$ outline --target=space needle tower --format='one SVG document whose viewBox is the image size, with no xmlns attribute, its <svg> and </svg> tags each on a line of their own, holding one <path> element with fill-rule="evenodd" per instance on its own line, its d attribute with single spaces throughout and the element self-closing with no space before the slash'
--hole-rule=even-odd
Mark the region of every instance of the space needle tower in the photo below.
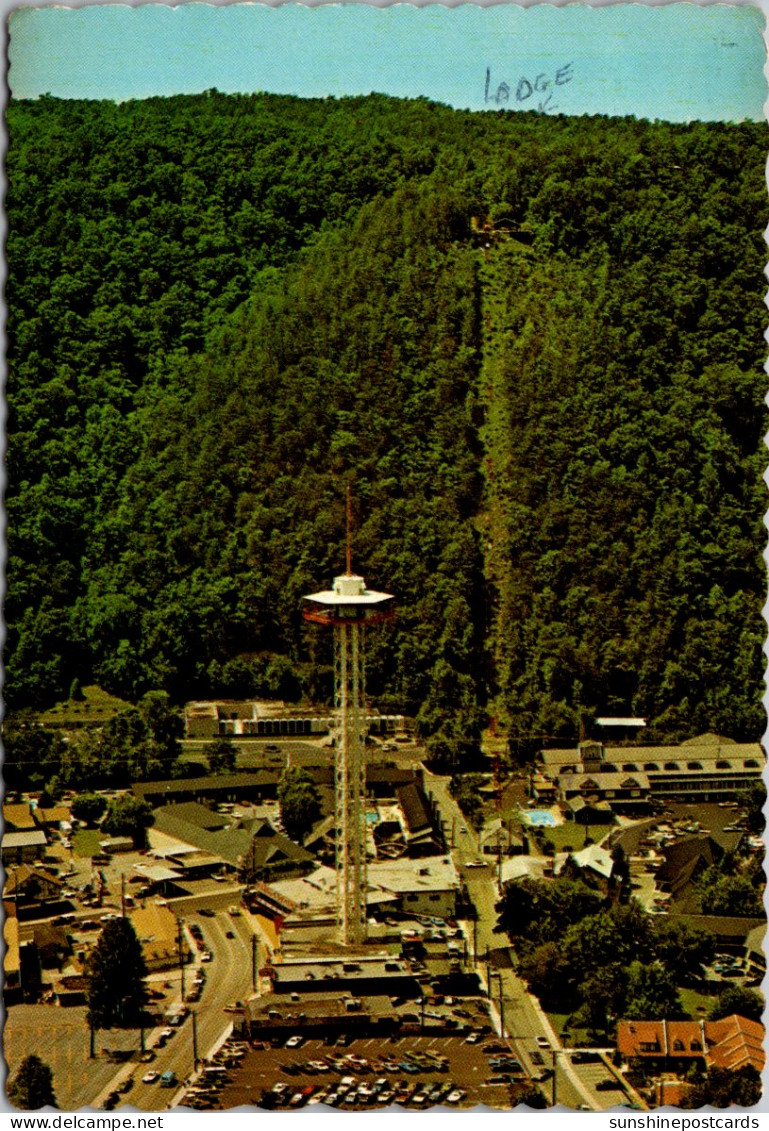
<svg viewBox="0 0 769 1131">
<path fill-rule="evenodd" d="M 307 595 L 303 617 L 311 623 L 334 626 L 335 707 L 337 716 L 337 729 L 335 756 L 336 877 L 337 889 L 337 924 L 340 943 L 344 946 L 360 946 L 365 942 L 367 921 L 365 728 L 366 724 L 365 696 L 364 627 L 393 617 L 392 595 L 367 589 L 364 579 L 351 571 L 350 500 L 348 491 L 347 506 L 347 552 L 346 573 L 333 579 L 333 589 Z"/>
</svg>

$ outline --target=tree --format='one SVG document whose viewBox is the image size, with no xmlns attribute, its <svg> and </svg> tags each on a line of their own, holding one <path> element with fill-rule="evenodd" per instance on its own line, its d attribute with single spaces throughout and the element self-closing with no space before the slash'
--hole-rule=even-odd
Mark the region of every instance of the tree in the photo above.
<svg viewBox="0 0 769 1131">
<path fill-rule="evenodd" d="M 710 962 L 715 955 L 716 941 L 712 933 L 704 928 L 692 926 L 675 917 L 658 918 L 653 926 L 652 950 L 655 957 L 661 962 L 677 983 L 687 982 L 699 977 L 703 966 Z"/>
<path fill-rule="evenodd" d="M 460 810 L 475 830 L 480 831 L 484 824 L 483 805 L 483 799 L 479 792 L 479 788 L 484 779 L 481 775 L 476 774 L 453 776 L 450 785 L 450 790 Z"/>
<path fill-rule="evenodd" d="M 575 971 L 564 955 L 560 946 L 555 942 L 546 942 L 530 951 L 521 962 L 521 973 L 528 985 L 530 992 L 539 998 L 544 1008 L 559 1011 L 566 1011 L 574 1000 Z"/>
<path fill-rule="evenodd" d="M 578 986 L 578 995 L 583 1004 L 575 1016 L 575 1021 L 597 1035 L 608 1036 L 618 1016 L 623 1015 L 628 992 L 628 972 L 619 964 L 610 964 L 595 971 Z"/>
<path fill-rule="evenodd" d="M 752 1107 L 760 1102 L 762 1095 L 762 1083 L 760 1074 L 751 1064 L 738 1069 L 724 1068 L 712 1066 L 708 1069 L 704 1080 L 694 1085 L 683 1097 L 680 1106 L 689 1109 L 699 1108 L 707 1105 L 717 1108 L 724 1108 L 734 1105 L 741 1107 Z"/>
<path fill-rule="evenodd" d="M 735 1014 L 756 1021 L 762 1021 L 764 1010 L 764 1000 L 762 994 L 752 988 L 735 985 L 726 988 L 719 995 L 708 1016 L 712 1020 L 716 1020 Z"/>
<path fill-rule="evenodd" d="M 51 1068 L 36 1055 L 32 1054 L 24 1058 L 14 1078 L 8 1086 L 8 1098 L 14 1107 L 24 1110 L 36 1110 L 47 1106 L 56 1107 L 56 1099 L 53 1087 L 53 1076 Z"/>
<path fill-rule="evenodd" d="M 111 802 L 106 816 L 101 826 L 102 830 L 112 836 L 124 836 L 132 838 L 136 847 L 143 847 L 146 829 L 154 823 L 154 818 L 151 806 L 147 803 L 131 796 L 127 795 L 115 799 Z"/>
<path fill-rule="evenodd" d="M 300 842 L 310 831 L 321 812 L 320 802 L 315 784 L 311 777 L 299 767 L 289 767 L 284 771 L 278 783 L 277 793 L 282 822 L 288 836 Z"/>
<path fill-rule="evenodd" d="M 543 880 L 525 877 L 504 885 L 501 898 L 496 907 L 498 915 L 497 931 L 505 931 L 517 945 L 535 945 L 561 938 L 565 928 L 597 914 L 604 903 L 603 897 L 580 881 L 565 879 Z"/>
<path fill-rule="evenodd" d="M 181 745 L 180 740 L 184 731 L 183 723 L 179 713 L 171 708 L 169 695 L 164 691 L 155 690 L 145 694 L 138 704 L 139 711 L 147 727 L 153 746 L 154 755 L 167 772 L 176 763 L 181 753 Z"/>
<path fill-rule="evenodd" d="M 102 795 L 94 793 L 86 793 L 74 798 L 70 807 L 72 816 L 76 819 L 84 821 L 89 825 L 95 824 L 107 808 L 107 801 Z"/>
<path fill-rule="evenodd" d="M 533 1084 L 515 1096 L 517 1104 L 524 1104 L 530 1108 L 537 1110 L 543 1110 L 547 1108 L 548 1104 L 547 1099 L 541 1090 Z"/>
<path fill-rule="evenodd" d="M 678 1019 L 685 1016 L 678 992 L 672 979 L 659 962 L 648 964 L 632 962 L 628 971 L 627 1002 L 623 1015 L 630 1020 L 651 1020 Z"/>
<path fill-rule="evenodd" d="M 146 998 L 146 988 L 144 982 L 147 972 L 141 946 L 131 921 L 122 917 L 107 921 L 86 964 L 85 973 L 89 1024 L 94 1028 L 108 1029 L 114 1026 L 132 1026 L 140 1021 Z"/>
<path fill-rule="evenodd" d="M 632 962 L 647 960 L 650 955 L 650 936 L 649 915 L 633 900 L 629 905 L 614 907 L 609 911 L 583 918 L 568 929 L 563 939 L 563 951 L 576 968 L 585 976 L 600 968 L 617 962 L 626 967 Z"/>
<path fill-rule="evenodd" d="M 757 782 L 739 795 L 738 801 L 745 814 L 747 829 L 754 834 L 761 834 L 765 826 L 765 821 L 763 810 L 767 797 L 766 788 L 762 782 Z"/>
<path fill-rule="evenodd" d="M 624 849 L 618 844 L 612 848 L 611 856 L 613 863 L 610 879 L 610 893 L 617 902 L 626 903 L 629 898 L 631 889 L 629 864 Z"/>
<path fill-rule="evenodd" d="M 703 914 L 743 917 L 763 917 L 764 911 L 761 893 L 753 885 L 747 877 L 740 875 L 730 876 L 721 874 L 717 867 L 710 867 L 697 879 L 696 884 Z"/>
<path fill-rule="evenodd" d="M 225 738 L 219 738 L 213 742 L 206 745 L 203 749 L 203 754 L 207 757 L 210 773 L 215 774 L 226 772 L 231 772 L 235 769 L 237 754 L 237 749 L 234 744 Z"/>
</svg>

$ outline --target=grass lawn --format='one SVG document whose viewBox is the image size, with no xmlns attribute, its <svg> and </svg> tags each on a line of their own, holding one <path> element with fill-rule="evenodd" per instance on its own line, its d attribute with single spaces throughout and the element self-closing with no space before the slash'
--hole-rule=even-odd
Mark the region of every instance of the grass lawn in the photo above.
<svg viewBox="0 0 769 1131">
<path fill-rule="evenodd" d="M 546 839 L 554 845 L 556 851 L 566 851 L 570 845 L 570 850 L 577 851 L 585 847 L 585 840 L 588 835 L 594 843 L 598 843 L 601 839 L 611 831 L 614 826 L 592 826 L 586 827 L 571 822 L 551 828 L 544 828 L 543 831 Z"/>
<path fill-rule="evenodd" d="M 132 704 L 111 695 L 94 685 L 83 688 L 83 700 L 77 701 L 68 700 L 60 703 L 37 717 L 41 725 L 71 726 L 85 724 L 102 723 L 117 714 L 130 708 Z"/>
<path fill-rule="evenodd" d="M 91 857 L 99 852 L 99 840 L 102 835 L 97 829 L 82 829 L 77 832 L 73 838 L 73 854 L 80 857 Z"/>
<path fill-rule="evenodd" d="M 571 1025 L 566 1029 L 567 1035 L 567 1039 L 563 1041 L 563 1032 L 570 1014 L 547 1012 L 547 1016 L 552 1026 L 558 1037 L 566 1047 L 584 1047 L 592 1044 L 587 1035 L 587 1031 L 577 1026 Z"/>
<path fill-rule="evenodd" d="M 678 990 L 684 1010 L 688 1013 L 693 1020 L 699 1020 L 707 1014 L 715 1003 L 717 997 L 704 995 L 688 987 L 679 987 Z"/>
</svg>

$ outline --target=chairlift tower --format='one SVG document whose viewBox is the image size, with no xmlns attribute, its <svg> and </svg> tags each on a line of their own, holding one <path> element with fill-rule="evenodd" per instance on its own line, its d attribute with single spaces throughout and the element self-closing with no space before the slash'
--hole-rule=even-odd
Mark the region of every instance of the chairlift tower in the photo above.
<svg viewBox="0 0 769 1131">
<path fill-rule="evenodd" d="M 311 623 L 334 626 L 334 668 L 336 721 L 335 780 L 337 925 L 340 944 L 344 946 L 361 946 L 366 940 L 367 913 L 365 732 L 366 728 L 364 643 L 365 626 L 393 618 L 392 595 L 367 589 L 363 578 L 352 572 L 349 530 L 349 500 L 348 496 L 347 572 L 334 578 L 333 589 L 306 596 L 305 619 Z"/>
</svg>

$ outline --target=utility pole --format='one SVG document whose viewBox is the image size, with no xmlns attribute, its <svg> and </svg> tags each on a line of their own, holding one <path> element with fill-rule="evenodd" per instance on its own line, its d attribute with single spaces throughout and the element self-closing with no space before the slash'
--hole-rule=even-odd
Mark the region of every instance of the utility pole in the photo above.
<svg viewBox="0 0 769 1131">
<path fill-rule="evenodd" d="M 497 971 L 491 977 L 498 979 L 499 987 L 499 1006 L 501 1037 L 505 1037 L 504 997 L 503 994 L 503 980 L 501 971 Z M 490 989 L 490 996 L 493 1001 L 493 995 L 491 992 L 491 986 Z"/>
<path fill-rule="evenodd" d="M 124 918 L 126 913 L 125 906 L 125 874 L 121 872 L 121 913 Z"/>
<path fill-rule="evenodd" d="M 192 1011 L 192 1030 L 193 1052 L 193 1072 L 197 1069 L 199 1059 L 198 1054 L 197 1025 L 197 1018 L 196 1011 Z"/>
<path fill-rule="evenodd" d="M 477 961 L 477 941 L 478 919 L 477 910 L 475 917 L 472 921 L 473 927 L 472 959 L 474 965 Z"/>
<path fill-rule="evenodd" d="M 89 1058 L 95 1058 L 95 1030 L 92 1019 L 91 1021 L 89 1017 Z"/>
<path fill-rule="evenodd" d="M 254 992 L 257 992 L 258 988 L 258 977 L 257 973 L 258 969 L 258 943 L 255 933 L 252 937 L 252 952 L 251 956 L 252 960 L 252 981 Z"/>
<path fill-rule="evenodd" d="M 177 926 L 178 932 L 177 937 L 179 961 L 181 980 L 181 999 L 183 1003 L 186 997 L 185 986 L 184 955 L 184 941 L 182 921 L 180 917 L 177 921 Z"/>
</svg>

